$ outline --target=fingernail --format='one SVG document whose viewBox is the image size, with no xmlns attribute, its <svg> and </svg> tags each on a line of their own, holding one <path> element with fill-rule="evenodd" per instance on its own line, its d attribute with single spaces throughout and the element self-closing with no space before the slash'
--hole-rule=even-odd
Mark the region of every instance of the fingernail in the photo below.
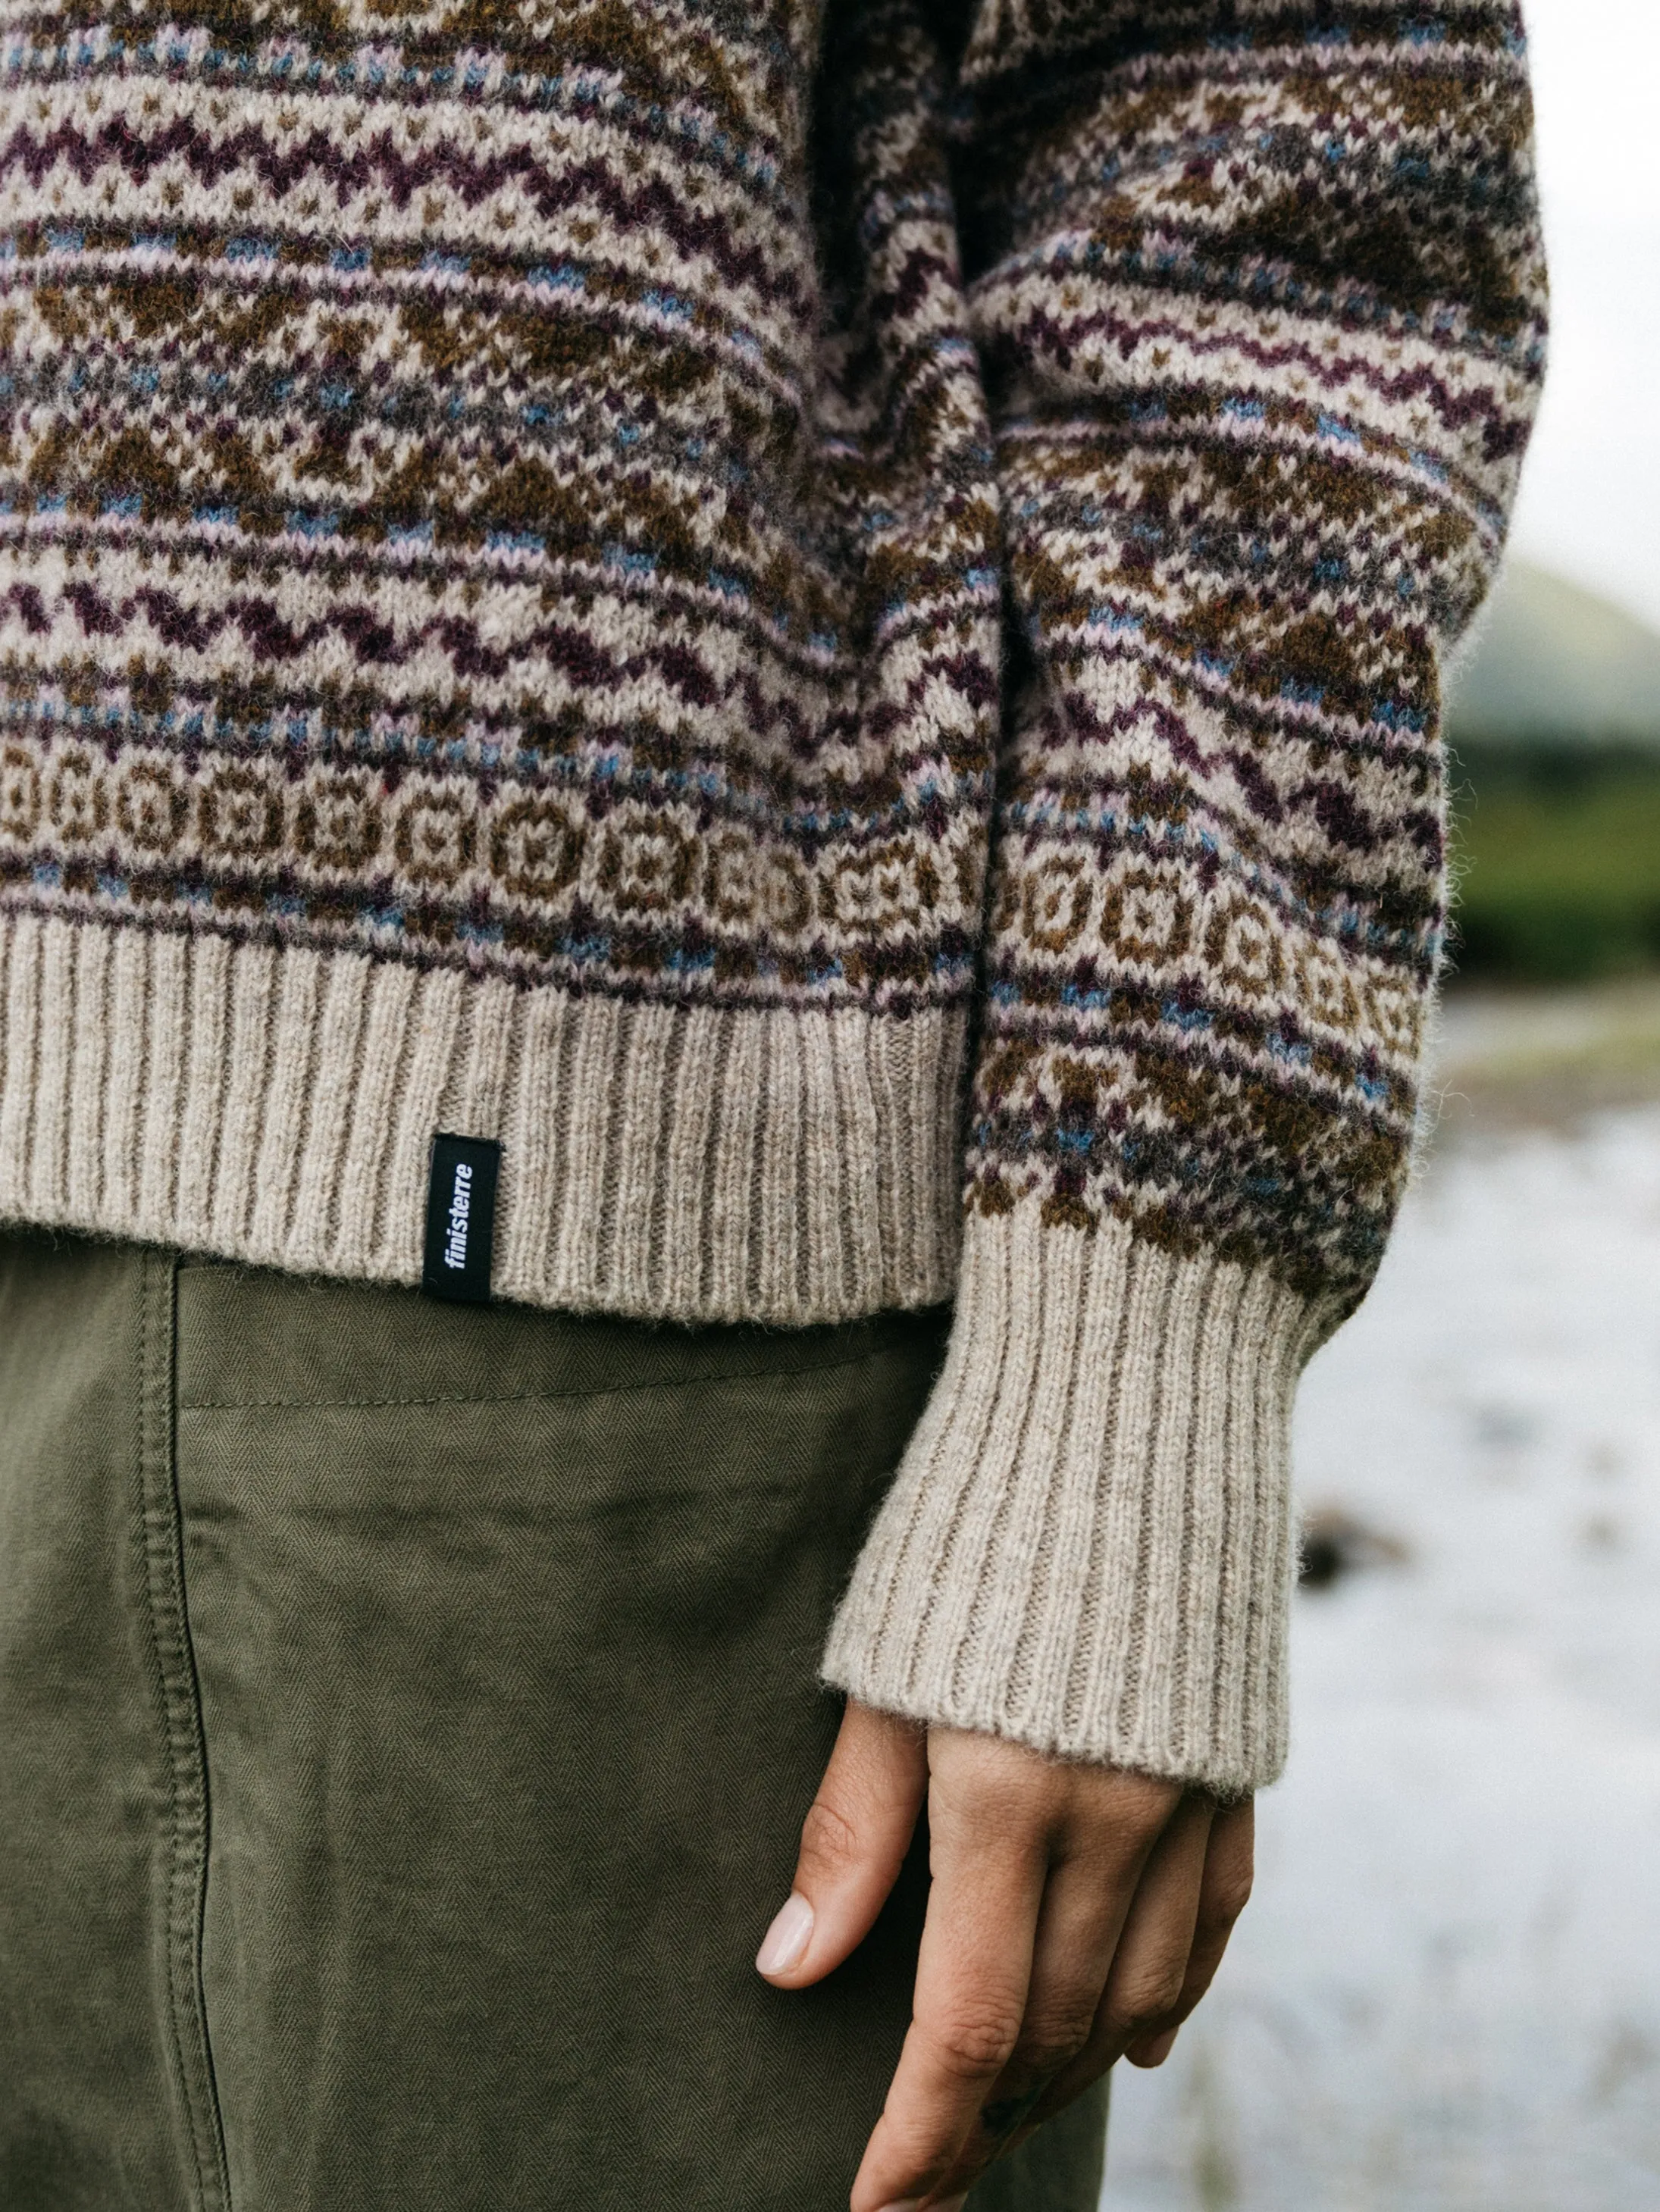
<svg viewBox="0 0 1660 2212">
<path fill-rule="evenodd" d="M 808 1948 L 814 1925 L 814 1911 L 808 1900 L 800 1893 L 792 1892 L 768 1929 L 756 1959 L 757 1970 L 764 1976 L 787 1972 L 800 1962 Z"/>
</svg>

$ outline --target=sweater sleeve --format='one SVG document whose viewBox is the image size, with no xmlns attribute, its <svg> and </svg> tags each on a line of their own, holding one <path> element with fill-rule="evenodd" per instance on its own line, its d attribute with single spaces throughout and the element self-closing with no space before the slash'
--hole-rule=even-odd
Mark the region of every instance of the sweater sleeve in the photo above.
<svg viewBox="0 0 1660 2212">
<path fill-rule="evenodd" d="M 1439 0 L 1432 10 L 1353 0 L 982 0 L 963 51 L 956 123 L 959 234 L 996 440 L 1011 623 L 982 1017 L 970 1112 L 964 1256 L 949 1358 L 832 1627 L 826 1678 L 876 1706 L 1239 1794 L 1272 1780 L 1286 1754 L 1291 1406 L 1304 1360 L 1365 1293 L 1408 1172 L 1425 1021 L 1446 927 L 1439 667 L 1491 580 L 1543 370 L 1545 299 L 1521 20 L 1506 0 Z"/>
</svg>

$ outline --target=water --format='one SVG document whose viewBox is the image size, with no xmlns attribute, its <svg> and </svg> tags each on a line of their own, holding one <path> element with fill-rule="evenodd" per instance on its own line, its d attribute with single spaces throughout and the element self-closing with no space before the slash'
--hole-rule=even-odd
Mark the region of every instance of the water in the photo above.
<svg viewBox="0 0 1660 2212">
<path fill-rule="evenodd" d="M 1646 1105 L 1538 1129 L 1477 1121 L 1431 1158 L 1366 1308 L 1311 1367 L 1298 1413 L 1296 1462 L 1304 1504 L 1340 1504 L 1406 1547 L 1408 1557 L 1299 1597 L 1295 1614 L 1295 1746 L 1287 1779 L 1260 1804 L 1259 1887 L 1214 1990 L 1161 2074 L 1118 2073 L 1105 2212 L 1660 2212 L 1660 1106 Z"/>
</svg>

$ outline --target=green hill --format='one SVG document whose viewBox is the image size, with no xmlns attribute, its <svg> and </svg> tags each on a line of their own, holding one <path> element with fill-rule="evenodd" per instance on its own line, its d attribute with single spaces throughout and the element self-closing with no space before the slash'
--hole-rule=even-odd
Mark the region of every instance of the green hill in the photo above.
<svg viewBox="0 0 1660 2212">
<path fill-rule="evenodd" d="M 1454 975 L 1468 980 L 1569 981 L 1660 967 L 1660 637 L 1607 602 L 1541 571 L 1515 562 L 1505 573 L 1468 659 L 1451 685 L 1448 728 L 1452 758 L 1454 854 L 1459 884 L 1453 948 Z"/>
<path fill-rule="evenodd" d="M 1454 676 L 1450 702 L 1450 729 L 1454 743 L 1632 744 L 1660 748 L 1660 637 L 1632 616 L 1574 585 L 1521 562 L 1507 565 L 1478 626 L 1472 652 Z"/>
</svg>

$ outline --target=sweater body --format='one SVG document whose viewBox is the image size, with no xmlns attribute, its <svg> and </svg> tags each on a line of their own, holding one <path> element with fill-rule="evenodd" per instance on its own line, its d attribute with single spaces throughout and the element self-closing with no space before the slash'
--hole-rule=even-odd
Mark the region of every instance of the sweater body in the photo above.
<svg viewBox="0 0 1660 2212">
<path fill-rule="evenodd" d="M 8 2 L 0 157 L 7 375 L 0 589 L 0 1212 L 323 1273 L 416 1281 L 433 1135 L 498 1138 L 497 1294 L 664 1319 L 813 1322 L 957 1297 L 952 1358 L 836 1621 L 827 1671 L 873 1704 L 1236 1790 L 1269 1778 L 1284 1754 L 1289 1408 L 1300 1364 L 1365 1291 L 1405 1179 L 1444 907 L 1438 667 L 1491 578 L 1542 368 L 1543 297 L 1519 21 L 1500 0 L 1420 9 L 1264 0 L 715 6 L 197 7 L 74 15 Z"/>
<path fill-rule="evenodd" d="M 1000 587 L 989 435 L 956 268 L 937 128 L 938 61 L 914 38 L 888 90 L 904 159 L 941 173 L 876 260 L 913 275 L 881 335 L 893 358 L 834 380 L 806 148 L 818 33 L 810 10 L 780 9 L 716 34 L 695 9 L 575 12 L 568 23 L 410 17 L 388 45 L 331 13 L 273 36 L 179 15 L 102 27 L 25 15 L 9 52 L 14 394 L 24 501 L 5 547 L 9 1073 L 35 1057 L 29 1128 L 5 1150 L 10 1204 L 57 1218 L 294 1267 L 415 1278 L 428 1145 L 436 1127 L 504 1140 L 498 1290 L 513 1297 L 681 1317 L 815 1322 L 951 1295 L 964 1040 L 987 851 Z"/>
</svg>

